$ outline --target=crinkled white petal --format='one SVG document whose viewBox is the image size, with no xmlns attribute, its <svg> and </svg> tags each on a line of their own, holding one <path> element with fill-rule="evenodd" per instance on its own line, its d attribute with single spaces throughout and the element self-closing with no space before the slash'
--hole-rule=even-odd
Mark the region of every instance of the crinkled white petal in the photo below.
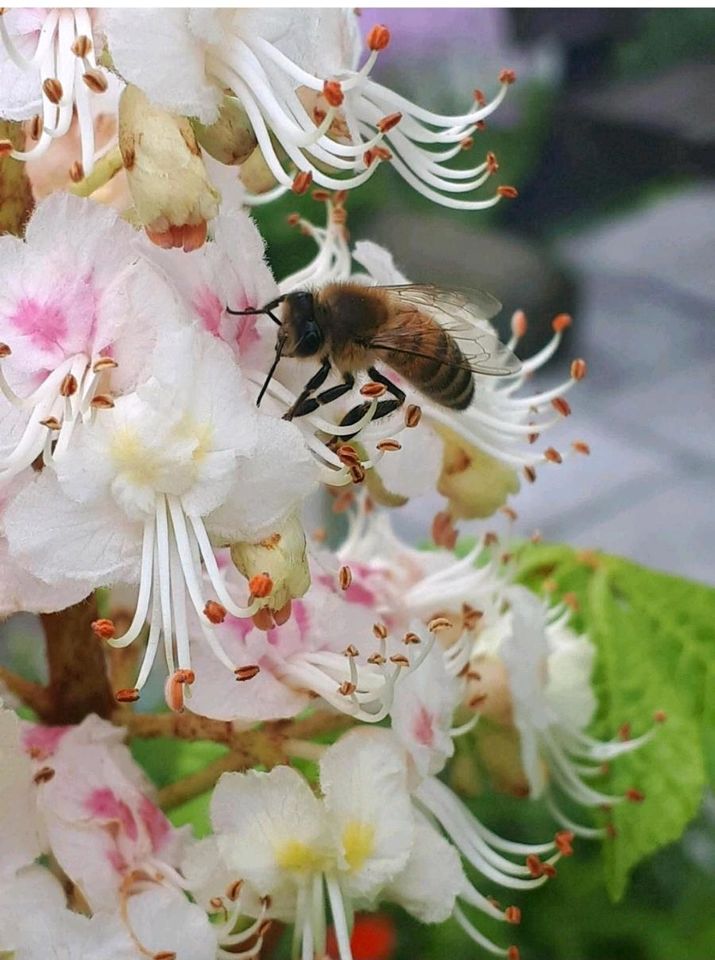
<svg viewBox="0 0 715 960">
<path fill-rule="evenodd" d="M 404 754 L 390 731 L 359 729 L 348 733 L 326 751 L 320 761 L 320 782 L 330 820 L 330 824 L 338 849 L 344 889 L 351 894 L 370 898 L 376 896 L 380 888 L 403 869 L 412 849 L 414 834 L 412 810 L 407 784 L 407 771 Z"/>
</svg>

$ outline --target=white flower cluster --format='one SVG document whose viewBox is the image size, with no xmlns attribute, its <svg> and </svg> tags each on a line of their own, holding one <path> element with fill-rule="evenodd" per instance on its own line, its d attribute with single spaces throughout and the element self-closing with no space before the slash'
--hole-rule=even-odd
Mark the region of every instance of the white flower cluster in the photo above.
<svg viewBox="0 0 715 960">
<path fill-rule="evenodd" d="M 0 144 L 0 159 L 52 162 L 51 144 L 76 130 L 82 149 L 60 191 L 37 203 L 31 217 L 0 239 L 0 620 L 21 612 L 61 617 L 97 591 L 100 612 L 85 643 L 100 651 L 100 682 L 118 687 L 106 713 L 64 717 L 53 698 L 68 677 L 54 676 L 46 689 L 2 669 L 9 691 L 52 722 L 28 723 L 0 708 L 0 955 L 22 960 L 59 956 L 77 960 L 250 960 L 265 950 L 271 928 L 293 926 L 293 956 L 311 960 L 333 954 L 351 960 L 354 913 L 394 903 L 425 924 L 454 919 L 490 954 L 518 960 L 519 949 L 494 943 L 476 925 L 474 910 L 511 925 L 520 922 L 519 906 L 500 906 L 482 887 L 527 891 L 548 881 L 576 835 L 596 838 L 606 831 L 573 818 L 573 805 L 604 808 L 642 795 L 611 796 L 591 784 L 604 763 L 641 746 L 653 735 L 604 743 L 591 737 L 593 645 L 569 627 L 570 613 L 517 584 L 511 558 L 488 533 L 457 559 L 455 521 L 490 517 L 541 465 L 566 456 L 535 441 L 571 410 L 563 395 L 586 374 L 585 361 L 574 360 L 568 382 L 526 397 L 524 382 L 554 354 L 571 319 L 558 315 L 550 344 L 519 366 L 511 354 L 526 328 L 523 314 L 515 313 L 507 351 L 485 317 L 472 326 L 514 362 L 500 378 L 472 373 L 466 409 L 451 409 L 381 364 L 342 380 L 326 368 L 313 399 L 321 352 L 280 360 L 287 322 L 277 316 L 286 297 L 344 283 L 364 297 L 367 287 L 407 284 L 388 252 L 369 242 L 348 245 L 345 194 L 388 163 L 423 196 L 456 209 L 481 209 L 516 194 L 506 185 L 484 200 L 473 195 L 499 168 L 493 154 L 469 170 L 451 163 L 504 97 L 515 77 L 504 70 L 496 97 L 453 116 L 427 111 L 372 79 L 371 72 L 391 38 L 385 26 L 370 29 L 364 54 L 354 12 L 256 9 L 73 10 L 0 10 L 0 118 L 24 126 Z M 184 789 L 211 790 L 211 835 L 201 840 L 174 826 L 123 739 L 143 731 L 230 743 L 230 753 L 183 783 Z M 494 786 L 547 803 L 558 832 L 538 844 L 503 838 L 481 822 L 448 784 L 456 738 L 485 762 Z M 328 213 L 325 227 L 292 218 L 319 248 L 306 267 L 277 284 L 265 259 L 263 240 L 245 208 L 312 185 Z M 417 551 L 398 540 L 383 509 L 437 490 L 447 501 L 431 527 L 436 550 Z M 347 535 L 334 548 L 337 530 L 305 533 L 306 506 L 317 492 L 349 521 Z M 96 114 L 110 114 L 118 137 L 96 152 Z M 160 673 L 167 710 L 146 716 L 131 705 L 153 706 L 152 679 Z M 125 183 L 119 213 L 103 203 L 103 186 Z"/>
</svg>

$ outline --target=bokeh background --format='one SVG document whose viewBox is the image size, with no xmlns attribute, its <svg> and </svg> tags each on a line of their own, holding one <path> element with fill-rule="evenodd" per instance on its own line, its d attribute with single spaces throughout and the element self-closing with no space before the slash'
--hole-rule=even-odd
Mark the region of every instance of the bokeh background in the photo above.
<svg viewBox="0 0 715 960">
<path fill-rule="evenodd" d="M 560 353 L 535 387 L 565 378 L 571 358 L 582 355 L 589 363 L 589 377 L 568 396 L 574 410 L 553 442 L 585 439 L 592 455 L 549 467 L 515 500 L 524 533 L 538 527 L 545 538 L 604 549 L 669 572 L 711 583 L 715 580 L 715 30 L 715 12 L 705 10 L 363 9 L 363 29 L 382 22 L 390 28 L 393 42 L 379 60 L 374 76 L 429 108 L 462 111 L 476 86 L 490 93 L 502 66 L 516 69 L 519 81 L 475 143 L 474 152 L 496 151 L 501 165 L 499 181 L 517 185 L 521 196 L 486 213 L 457 213 L 436 207 L 410 190 L 388 168 L 349 198 L 352 239 L 373 239 L 391 248 L 400 267 L 412 279 L 486 287 L 503 301 L 505 323 L 515 308 L 525 309 L 531 324 L 524 355 L 546 342 L 554 313 L 571 312 L 576 322 Z M 524 960 L 715 960 L 715 803 L 711 796 L 684 839 L 637 869 L 628 896 L 618 905 L 607 902 L 596 845 L 583 844 L 548 887 L 520 900 L 525 913 L 519 935 Z M 426 932 L 397 915 L 399 946 L 380 929 L 367 930 L 357 960 L 475 960 L 484 956 L 452 923 Z M 312 253 L 273 207 L 258 212 L 279 274 L 302 266 Z M 499 831 L 537 837 L 549 829 L 547 821 L 524 824 L 524 805 L 515 801 L 477 798 L 474 809 Z M 436 503 L 399 510 L 398 526 L 412 539 L 423 539 Z M 321 216 L 315 204 L 289 196 L 281 213 L 297 209 L 312 218 Z M 504 930 L 484 928 L 504 943 Z"/>
</svg>

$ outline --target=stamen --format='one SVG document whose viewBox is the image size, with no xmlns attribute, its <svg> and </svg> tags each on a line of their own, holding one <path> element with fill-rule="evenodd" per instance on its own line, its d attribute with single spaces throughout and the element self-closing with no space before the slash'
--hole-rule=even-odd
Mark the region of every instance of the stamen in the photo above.
<svg viewBox="0 0 715 960">
<path fill-rule="evenodd" d="M 234 673 L 237 681 L 244 682 L 253 679 L 260 671 L 260 666 L 254 664 L 253 664 L 235 668 Z"/>
</svg>

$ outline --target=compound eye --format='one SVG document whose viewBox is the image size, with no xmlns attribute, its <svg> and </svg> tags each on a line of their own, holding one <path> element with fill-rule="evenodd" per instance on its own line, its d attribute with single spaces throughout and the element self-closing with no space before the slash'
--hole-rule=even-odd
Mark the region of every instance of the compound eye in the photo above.
<svg viewBox="0 0 715 960">
<path fill-rule="evenodd" d="M 312 324 L 308 326 L 300 340 L 299 348 L 302 355 L 309 356 L 319 351 L 323 342 L 322 336 L 317 324 Z"/>
</svg>

